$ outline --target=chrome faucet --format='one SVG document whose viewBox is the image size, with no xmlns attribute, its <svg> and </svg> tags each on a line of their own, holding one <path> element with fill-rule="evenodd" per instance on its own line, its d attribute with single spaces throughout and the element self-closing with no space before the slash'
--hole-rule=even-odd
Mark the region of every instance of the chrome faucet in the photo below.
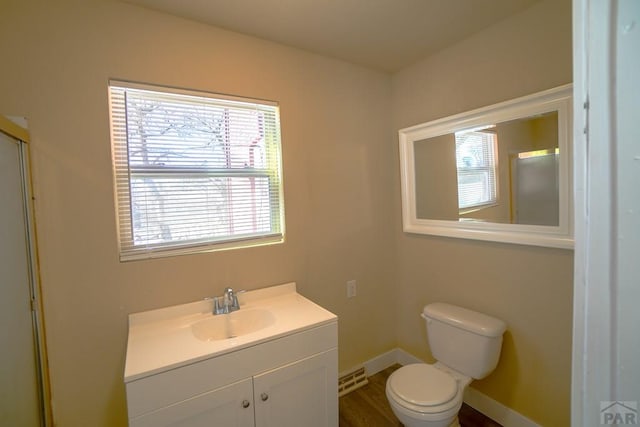
<svg viewBox="0 0 640 427">
<path fill-rule="evenodd" d="M 225 288 L 223 296 L 213 298 L 214 300 L 213 315 L 223 314 L 227 314 L 240 309 L 237 294 L 245 291 L 239 291 L 235 292 L 231 287 Z"/>
</svg>

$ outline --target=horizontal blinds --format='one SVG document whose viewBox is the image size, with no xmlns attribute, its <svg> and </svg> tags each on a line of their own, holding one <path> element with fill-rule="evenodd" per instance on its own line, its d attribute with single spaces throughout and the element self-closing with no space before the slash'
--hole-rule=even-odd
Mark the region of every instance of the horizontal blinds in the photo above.
<svg viewBox="0 0 640 427">
<path fill-rule="evenodd" d="M 458 199 L 459 209 L 465 209 L 495 203 L 497 199 L 496 157 L 495 153 L 496 137 L 495 133 L 484 131 L 469 131 L 456 133 L 456 160 L 458 184 Z"/>
<path fill-rule="evenodd" d="M 200 96 L 130 86 L 111 81 L 110 98 L 113 150 L 121 258 L 126 259 L 155 256 L 159 253 L 189 252 L 266 241 L 281 241 L 283 233 L 283 214 L 280 163 L 280 132 L 278 106 L 249 100 L 217 98 L 204 94 Z"/>
</svg>

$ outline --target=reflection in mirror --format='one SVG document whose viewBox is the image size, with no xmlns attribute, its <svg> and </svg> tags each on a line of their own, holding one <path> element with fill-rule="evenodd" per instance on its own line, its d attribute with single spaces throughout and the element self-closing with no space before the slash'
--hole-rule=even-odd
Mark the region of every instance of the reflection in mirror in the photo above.
<svg viewBox="0 0 640 427">
<path fill-rule="evenodd" d="M 418 218 L 445 220 L 465 219 L 503 223 L 557 226 L 559 222 L 558 148 L 558 115 L 557 110 L 537 115 L 443 135 L 414 142 L 416 211 Z"/>
<path fill-rule="evenodd" d="M 403 218 L 403 228 L 405 232 L 565 248 L 571 248 L 573 244 L 571 189 L 571 85 L 556 88 L 449 117 L 413 126 L 399 131 Z"/>
</svg>

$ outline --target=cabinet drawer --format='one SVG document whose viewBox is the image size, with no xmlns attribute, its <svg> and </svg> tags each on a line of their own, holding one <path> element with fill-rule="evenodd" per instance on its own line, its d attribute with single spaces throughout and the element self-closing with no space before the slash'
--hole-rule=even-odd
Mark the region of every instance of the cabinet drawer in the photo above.
<svg viewBox="0 0 640 427">
<path fill-rule="evenodd" d="M 337 347 L 337 321 L 321 326 L 289 335 L 232 352 L 130 382 L 126 386 L 129 419 L 135 418 L 147 413 L 242 380 L 257 374 L 304 358 Z"/>
</svg>

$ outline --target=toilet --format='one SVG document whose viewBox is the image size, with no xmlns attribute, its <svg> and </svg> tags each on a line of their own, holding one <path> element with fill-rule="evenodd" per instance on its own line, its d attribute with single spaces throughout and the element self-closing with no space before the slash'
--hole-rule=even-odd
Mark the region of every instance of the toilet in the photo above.
<svg viewBox="0 0 640 427">
<path fill-rule="evenodd" d="M 425 320 L 429 345 L 433 356 L 437 362 L 433 364 L 418 363 L 404 366 L 392 373 L 386 384 L 386 394 L 394 414 L 407 427 L 452 427 L 459 426 L 457 415 L 462 405 L 464 390 L 472 380 L 485 378 L 496 368 L 500 354 L 503 334 L 507 325 L 502 321 L 487 315 L 445 303 L 433 303 L 424 307 L 421 315 Z"/>
</svg>

